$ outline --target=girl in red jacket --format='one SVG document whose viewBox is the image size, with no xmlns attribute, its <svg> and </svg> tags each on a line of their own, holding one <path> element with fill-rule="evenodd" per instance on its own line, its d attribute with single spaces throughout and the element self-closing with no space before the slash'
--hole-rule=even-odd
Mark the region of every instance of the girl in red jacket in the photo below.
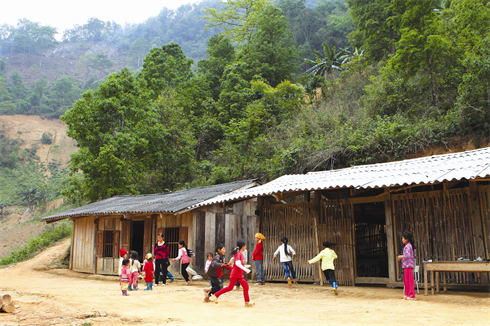
<svg viewBox="0 0 490 326">
<path fill-rule="evenodd" d="M 246 307 L 252 306 L 255 304 L 250 302 L 249 293 L 248 295 L 249 286 L 244 277 L 243 272 L 245 271 L 248 275 L 251 271 L 249 270 L 250 265 L 244 265 L 244 257 L 243 253 L 246 249 L 245 241 L 241 239 L 237 241 L 237 246 L 232 252 L 234 255 L 234 264 L 232 269 L 230 273 L 230 282 L 228 286 L 215 293 L 215 302 L 217 305 L 219 296 L 230 291 L 232 291 L 236 281 L 243 287 L 244 298 Z"/>
<path fill-rule="evenodd" d="M 264 235 L 260 233 L 256 233 L 255 236 L 255 240 L 257 243 L 254 251 L 252 254 L 252 260 L 255 261 L 256 270 L 257 282 L 255 285 L 265 285 L 265 278 L 263 268 L 263 241 L 265 241 L 265 237 Z"/>
<path fill-rule="evenodd" d="M 144 290 L 153 290 L 153 283 L 154 271 L 154 267 L 152 255 L 151 253 L 148 253 L 146 257 L 146 261 L 144 265 L 143 270 L 145 273 L 145 281 L 147 284 L 147 288 Z"/>
</svg>

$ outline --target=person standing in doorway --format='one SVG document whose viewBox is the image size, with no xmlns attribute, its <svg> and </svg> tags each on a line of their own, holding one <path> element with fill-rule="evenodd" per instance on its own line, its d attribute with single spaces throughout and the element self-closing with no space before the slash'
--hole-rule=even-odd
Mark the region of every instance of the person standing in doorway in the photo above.
<svg viewBox="0 0 490 326">
<path fill-rule="evenodd" d="M 165 275 L 167 275 L 167 271 L 169 264 L 169 248 L 167 243 L 165 243 L 163 233 L 159 233 L 157 236 L 157 242 L 154 247 L 155 265 L 155 286 L 157 286 L 160 278 L 160 273 L 165 276 L 161 279 L 164 287 L 166 284 L 166 279 Z"/>
<path fill-rule="evenodd" d="M 189 251 L 186 246 L 185 241 L 181 240 L 178 243 L 179 249 L 178 253 L 178 257 L 177 257 L 171 260 L 173 261 L 180 260 L 181 262 L 181 273 L 184 278 L 186 282 L 186 285 L 190 285 L 191 281 L 190 282 L 189 276 L 187 270 L 186 270 L 190 263 Z"/>
<path fill-rule="evenodd" d="M 280 254 L 280 261 L 283 268 L 285 272 L 289 286 L 292 286 L 292 280 L 295 284 L 297 283 L 295 271 L 292 263 L 292 259 L 293 255 L 297 262 L 298 258 L 296 257 L 296 253 L 292 247 L 288 244 L 288 240 L 285 236 L 281 240 L 281 245 L 277 249 L 274 254 L 273 261 L 275 261 L 277 255 Z"/>
<path fill-rule="evenodd" d="M 411 300 L 415 300 L 415 283 L 414 279 L 413 270 L 415 265 L 414 254 L 414 241 L 412 235 L 408 232 L 404 232 L 402 235 L 402 241 L 404 244 L 403 254 L 398 256 L 398 260 L 402 262 L 402 265 L 404 277 L 404 282 L 405 294 L 404 299 Z"/>
<path fill-rule="evenodd" d="M 265 285 L 265 280 L 263 268 L 263 241 L 265 241 L 265 237 L 264 235 L 260 233 L 256 233 L 255 236 L 256 246 L 254 251 L 252 254 L 252 260 L 255 262 L 256 270 L 257 283 L 254 285 Z"/>
</svg>

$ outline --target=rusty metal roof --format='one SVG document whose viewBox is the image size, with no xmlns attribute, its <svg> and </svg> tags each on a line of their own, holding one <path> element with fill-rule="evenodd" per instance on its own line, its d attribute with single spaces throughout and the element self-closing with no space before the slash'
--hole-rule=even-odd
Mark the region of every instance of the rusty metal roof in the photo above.
<svg viewBox="0 0 490 326">
<path fill-rule="evenodd" d="M 256 181 L 253 179 L 211 186 L 207 186 L 168 193 L 143 195 L 133 195 L 117 196 L 83 206 L 40 219 L 47 222 L 51 222 L 73 216 L 106 215 L 114 215 L 130 213 L 175 213 L 192 207 L 197 204 L 213 197 L 234 191 L 240 189 L 245 189 L 256 185 Z"/>
<path fill-rule="evenodd" d="M 342 169 L 308 173 L 301 175 L 286 175 L 260 186 L 244 190 L 218 196 L 194 205 L 193 207 L 203 206 L 223 202 L 260 196 L 272 195 L 284 192 L 321 190 L 345 188 L 353 188 L 360 189 L 390 187 L 424 184 L 432 184 L 447 181 L 490 177 L 490 147 L 475 150 L 406 160 L 394 162 L 356 166 Z"/>
</svg>

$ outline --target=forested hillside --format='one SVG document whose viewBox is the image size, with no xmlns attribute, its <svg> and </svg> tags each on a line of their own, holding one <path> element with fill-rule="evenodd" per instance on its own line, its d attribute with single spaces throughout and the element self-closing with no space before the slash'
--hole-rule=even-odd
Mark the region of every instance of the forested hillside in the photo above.
<svg viewBox="0 0 490 326">
<path fill-rule="evenodd" d="M 79 73 L 48 81 L 42 77 L 28 86 L 22 81 L 24 77 L 9 70 L 10 58 L 3 61 L 0 83 L 0 111 L 60 115 L 69 128 L 68 135 L 76 140 L 79 146 L 70 163 L 71 176 L 66 179 L 63 194 L 77 204 L 120 194 L 161 192 L 246 178 L 260 178 L 264 181 L 286 174 L 402 159 L 421 152 L 428 147 L 449 150 L 462 141 L 474 148 L 488 146 L 490 98 L 490 5 L 486 0 L 449 1 L 435 0 L 323 0 L 307 3 L 303 0 L 230 0 L 225 3 L 207 1 L 172 12 L 165 10 L 141 25 L 121 27 L 111 23 L 98 23 L 100 33 L 90 33 L 94 20 L 65 32 L 62 43 L 36 49 L 16 46 L 17 31 L 2 34 L 2 52 L 15 56 L 37 55 L 43 51 L 70 46 L 84 53 Z M 60 82 L 73 92 L 54 90 Z M 105 52 L 86 51 L 84 47 L 95 49 L 111 48 Z"/>
</svg>

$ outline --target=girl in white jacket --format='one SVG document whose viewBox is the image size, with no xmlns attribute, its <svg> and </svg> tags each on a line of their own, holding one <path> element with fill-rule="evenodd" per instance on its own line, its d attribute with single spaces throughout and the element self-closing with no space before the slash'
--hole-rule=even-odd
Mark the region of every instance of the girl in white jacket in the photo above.
<svg viewBox="0 0 490 326">
<path fill-rule="evenodd" d="M 296 253 L 292 247 L 288 244 L 288 240 L 285 236 L 281 240 L 281 245 L 277 249 L 274 254 L 273 261 L 275 261 L 277 255 L 280 254 L 280 260 L 281 264 L 284 269 L 287 279 L 289 286 L 292 286 L 291 277 L 294 283 L 297 283 L 295 271 L 293 267 L 292 260 L 293 256 L 298 262 L 298 258 L 296 257 Z"/>
</svg>

